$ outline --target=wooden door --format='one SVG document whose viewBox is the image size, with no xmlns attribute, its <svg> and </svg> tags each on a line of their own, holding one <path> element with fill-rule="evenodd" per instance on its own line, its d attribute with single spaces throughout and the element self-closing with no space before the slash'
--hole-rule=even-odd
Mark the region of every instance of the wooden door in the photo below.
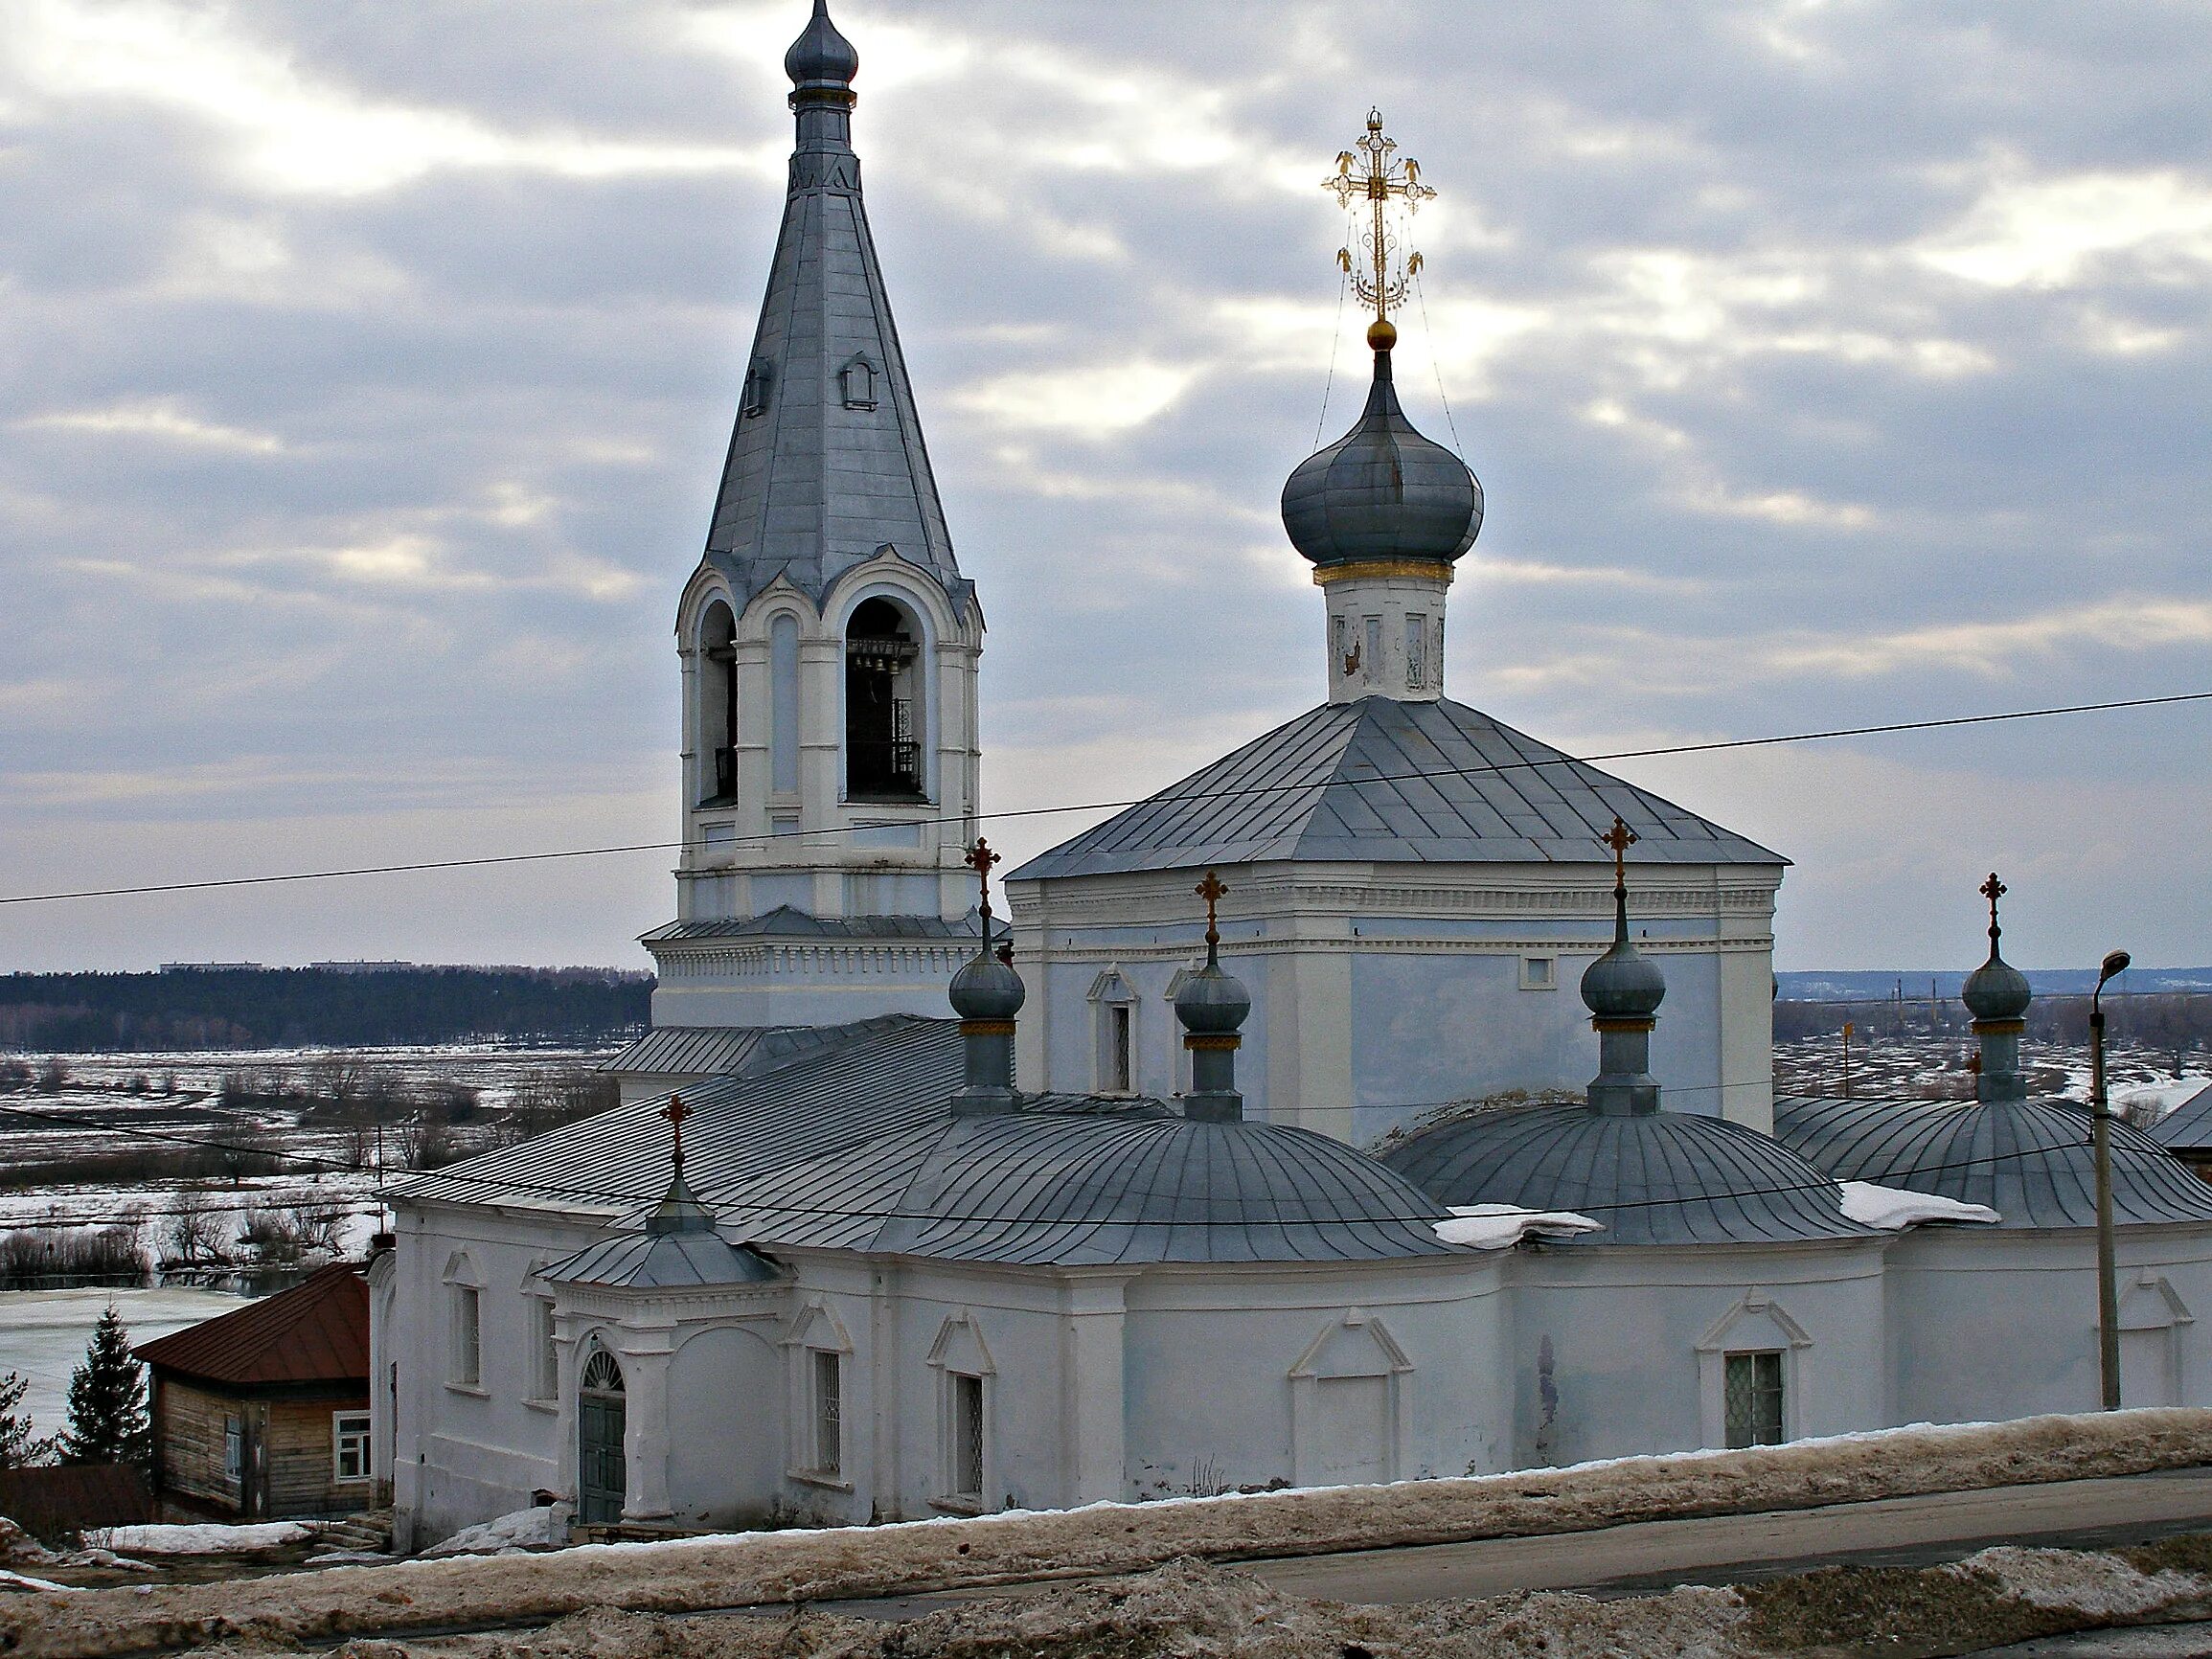
<svg viewBox="0 0 2212 1659">
<path fill-rule="evenodd" d="M 602 1352 L 593 1354 L 586 1366 L 579 1393 L 579 1479 L 577 1519 L 582 1525 L 609 1524 L 621 1521 L 627 1491 L 627 1465 L 624 1446 L 627 1415 L 621 1374 L 612 1357 Z"/>
</svg>

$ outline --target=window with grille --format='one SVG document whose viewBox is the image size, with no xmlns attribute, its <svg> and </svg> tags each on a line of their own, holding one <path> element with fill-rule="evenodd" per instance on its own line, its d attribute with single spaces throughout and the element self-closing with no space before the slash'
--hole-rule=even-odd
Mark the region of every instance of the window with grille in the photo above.
<svg viewBox="0 0 2212 1659">
<path fill-rule="evenodd" d="M 481 1380 L 481 1293 L 476 1286 L 457 1284 L 449 1286 L 451 1318 L 449 1381 L 465 1386 L 477 1386 Z"/>
<path fill-rule="evenodd" d="M 371 1416 L 367 1413 L 333 1413 L 333 1479 L 339 1483 L 364 1482 L 371 1478 Z"/>
<path fill-rule="evenodd" d="M 1775 1444 L 1784 1441 L 1783 1355 L 1778 1352 L 1731 1352 L 1724 1356 L 1725 1445 L 1730 1448 Z"/>
<path fill-rule="evenodd" d="M 842 1444 L 841 1354 L 818 1351 L 812 1353 L 812 1395 L 814 1433 L 812 1468 L 814 1472 L 832 1475 L 842 1472 Z"/>
<path fill-rule="evenodd" d="M 985 1434 L 983 1380 L 981 1376 L 955 1374 L 951 1378 L 952 1451 L 951 1455 L 953 1496 L 980 1500 L 983 1494 Z"/>
</svg>

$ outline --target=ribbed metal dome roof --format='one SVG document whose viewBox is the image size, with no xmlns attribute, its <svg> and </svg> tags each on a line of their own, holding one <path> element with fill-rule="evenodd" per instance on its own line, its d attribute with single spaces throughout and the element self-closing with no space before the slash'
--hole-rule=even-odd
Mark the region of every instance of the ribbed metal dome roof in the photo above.
<svg viewBox="0 0 2212 1659">
<path fill-rule="evenodd" d="M 1479 532 L 1483 508 L 1482 489 L 1469 467 L 1454 453 L 1422 436 L 1405 417 L 1395 395 L 1388 351 L 1378 351 L 1372 391 L 1359 420 L 1344 437 L 1299 464 L 1285 486 L 1280 506 L 1286 530 L 1298 552 L 1320 567 L 1372 559 L 1425 559 L 1448 565 L 1471 547 Z"/>
<path fill-rule="evenodd" d="M 1780 1242 L 1882 1236 L 1844 1216 L 1838 1184 L 1778 1143 L 1744 1125 L 1717 1118 L 1668 1112 L 1632 1116 L 1605 1115 L 1577 1103 L 1484 1111 L 1420 1131 L 1381 1155 L 1381 1162 L 1439 1202 L 1450 1206 L 1495 1204 L 1580 1213 L 1603 1223 L 1607 1231 L 1573 1239 L 1572 1246 Z"/>
<path fill-rule="evenodd" d="M 1194 1122 L 1154 1110 L 1109 1118 L 1075 1111 L 1031 1109 L 1010 1115 L 963 1119 L 933 1132 L 915 1131 L 775 1175 L 724 1195 L 723 1225 L 767 1245 L 832 1247 L 1025 1265 L 1367 1261 L 1459 1254 L 1432 1231 L 1448 1213 L 1375 1160 L 1333 1139 L 1298 1128 L 1249 1122 Z"/>
<path fill-rule="evenodd" d="M 1971 1103 L 1842 1100 L 1798 1097 L 1776 1102 L 1776 1135 L 1804 1158 L 1839 1180 L 1862 1180 L 1908 1188 L 1995 1209 L 2009 1228 L 2092 1227 L 2097 1223 L 2091 1124 L 2085 1111 L 2050 1102 L 1993 1101 Z M 2114 1216 L 2121 1224 L 2212 1222 L 2212 1190 L 2140 1130 L 2119 1120 L 2110 1125 Z"/>
<path fill-rule="evenodd" d="M 826 0 L 816 0 L 809 24 L 787 51 L 785 59 L 786 74 L 797 85 L 829 83 L 833 85 L 850 84 L 858 71 L 858 54 L 829 18 Z"/>
</svg>

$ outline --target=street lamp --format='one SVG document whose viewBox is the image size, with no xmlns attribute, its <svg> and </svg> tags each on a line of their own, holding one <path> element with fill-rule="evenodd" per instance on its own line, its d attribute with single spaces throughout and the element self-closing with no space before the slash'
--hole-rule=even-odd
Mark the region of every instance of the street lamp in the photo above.
<svg viewBox="0 0 2212 1659">
<path fill-rule="evenodd" d="M 2105 1069 L 2104 1016 L 2100 997 L 2105 985 L 2128 967 L 2132 959 L 2127 952 L 2114 950 L 2103 959 L 2089 1011 L 2093 1138 L 2095 1170 L 2099 1290 L 2099 1363 L 2103 1410 L 2115 1410 L 2121 1407 L 2115 1250 L 2109 1147 L 2109 1120 Z"/>
</svg>

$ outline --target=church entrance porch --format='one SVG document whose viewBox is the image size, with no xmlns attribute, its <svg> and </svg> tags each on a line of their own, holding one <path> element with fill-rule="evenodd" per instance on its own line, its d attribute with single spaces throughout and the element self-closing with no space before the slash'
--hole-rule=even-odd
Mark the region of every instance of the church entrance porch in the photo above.
<svg viewBox="0 0 2212 1659">
<path fill-rule="evenodd" d="M 581 1525 L 607 1525 L 621 1521 L 627 1493 L 627 1466 L 625 1447 L 627 1410 L 624 1378 L 614 1359 L 603 1351 L 593 1354 L 584 1371 L 579 1397 L 579 1469 L 577 1519 Z"/>
</svg>

